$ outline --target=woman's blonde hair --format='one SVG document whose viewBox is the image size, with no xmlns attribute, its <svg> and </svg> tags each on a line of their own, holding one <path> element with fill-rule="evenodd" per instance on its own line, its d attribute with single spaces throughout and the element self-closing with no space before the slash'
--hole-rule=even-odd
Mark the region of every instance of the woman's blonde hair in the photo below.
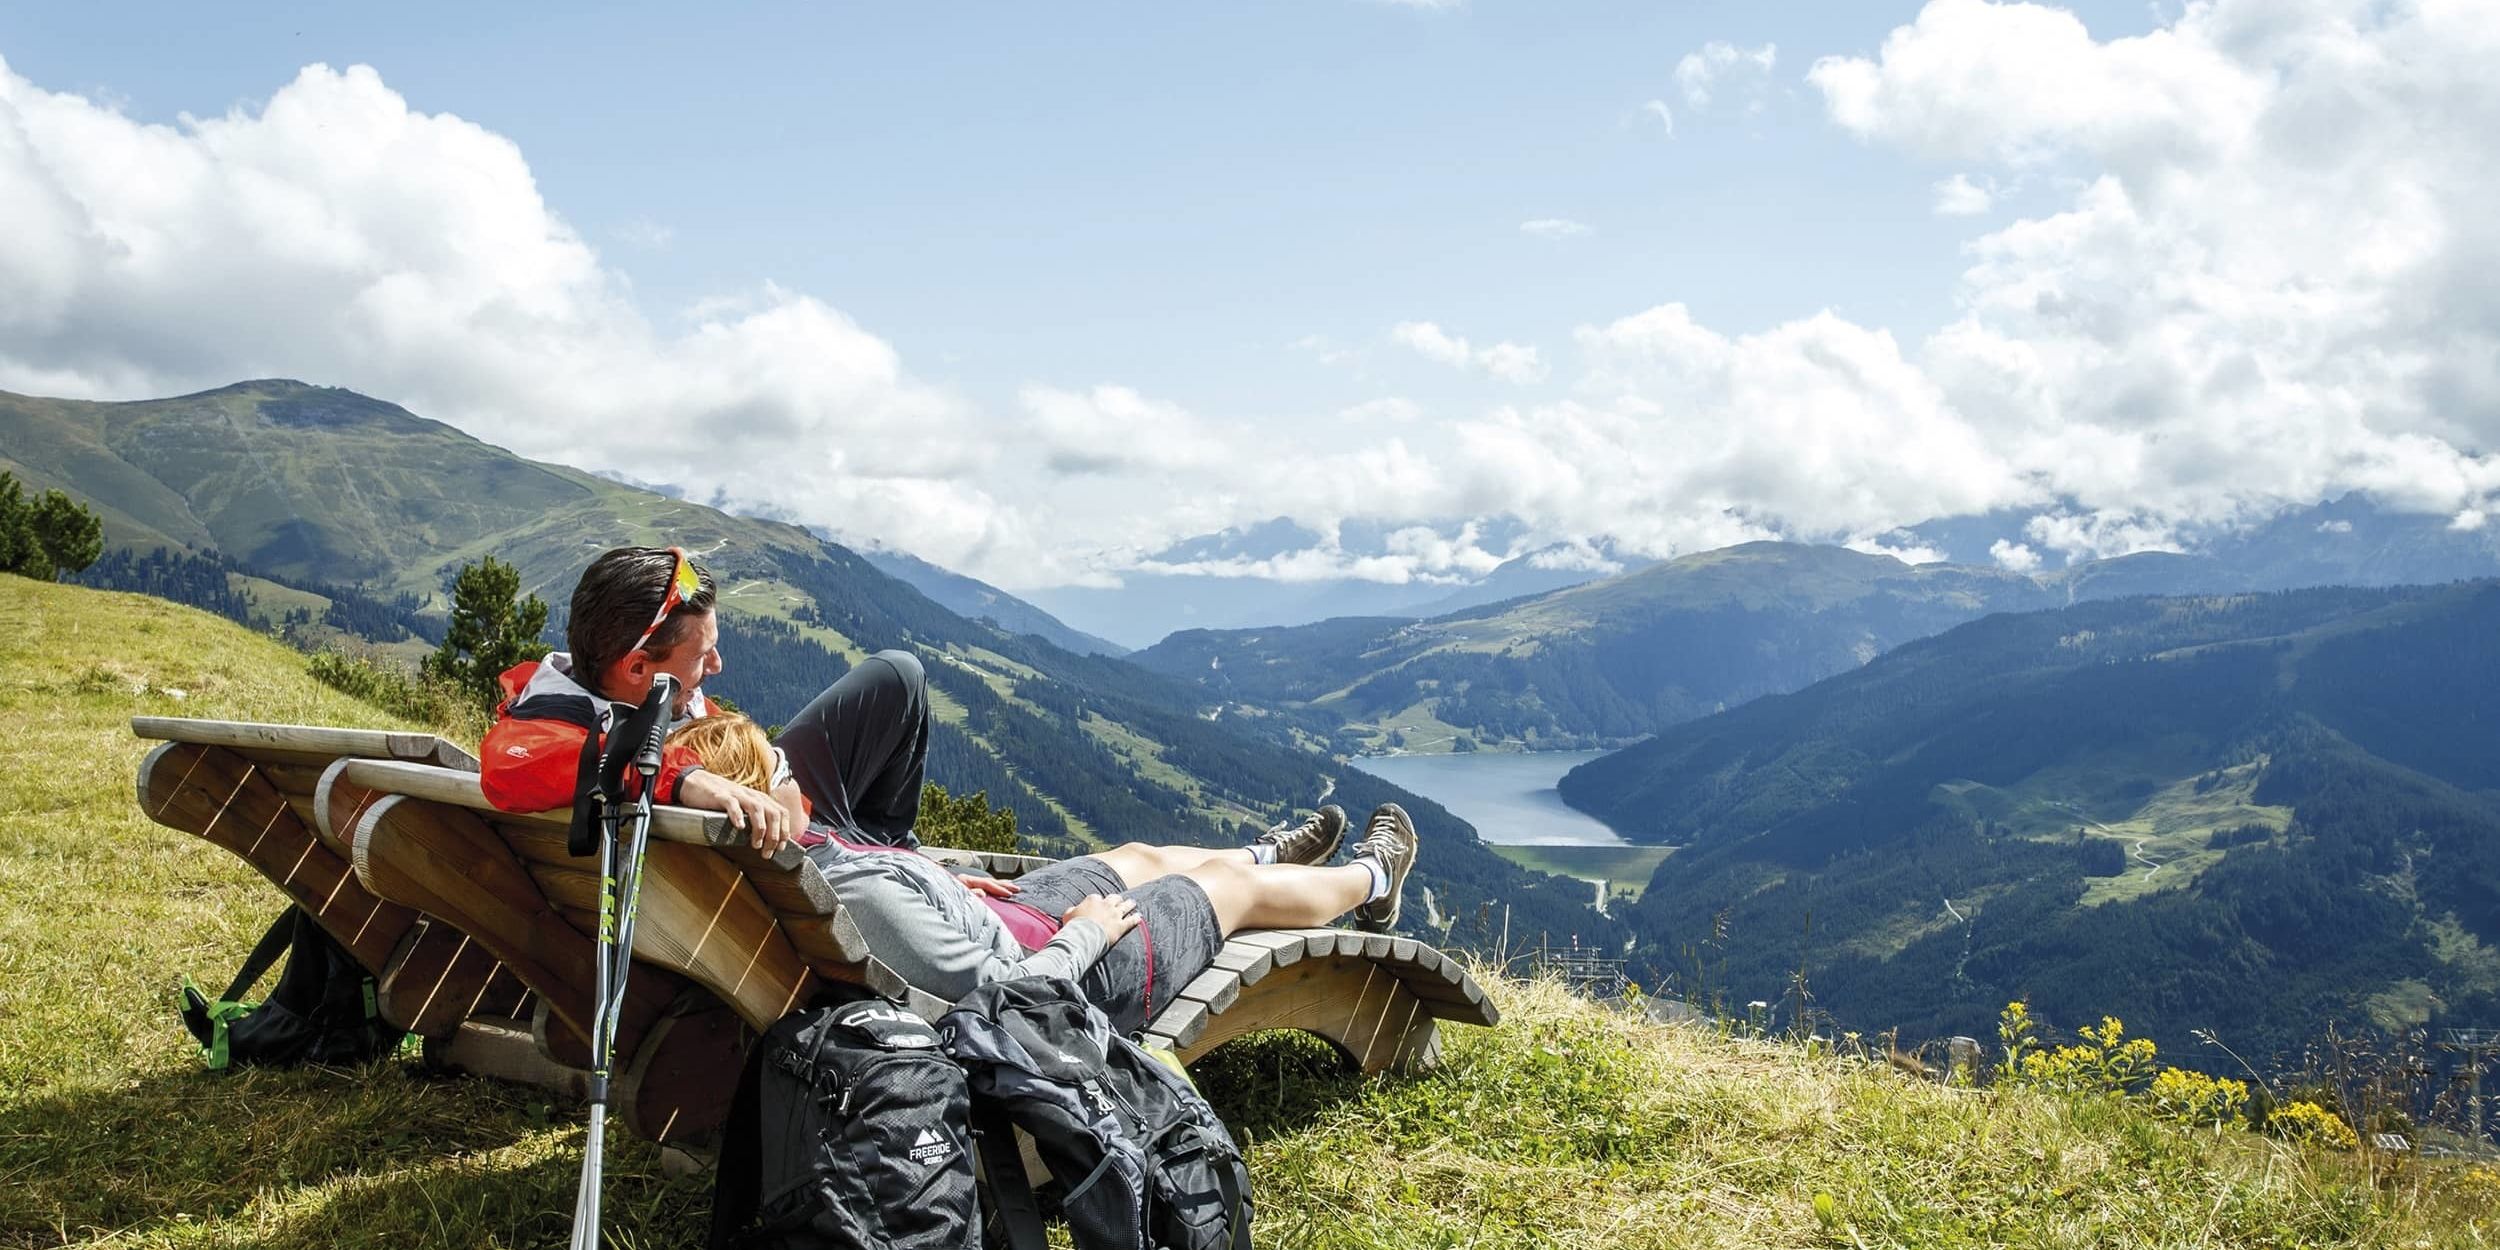
<svg viewBox="0 0 2500 1250">
<path fill-rule="evenodd" d="M 688 722 L 670 733 L 668 743 L 694 751 L 706 769 L 731 782 L 760 790 L 770 790 L 774 771 L 772 748 L 762 729 L 742 713 L 718 712 Z"/>
</svg>

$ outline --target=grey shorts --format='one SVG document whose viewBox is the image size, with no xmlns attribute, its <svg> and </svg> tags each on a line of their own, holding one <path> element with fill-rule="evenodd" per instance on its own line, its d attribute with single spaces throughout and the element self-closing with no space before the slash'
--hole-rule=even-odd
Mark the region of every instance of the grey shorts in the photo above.
<svg viewBox="0 0 2500 1250">
<path fill-rule="evenodd" d="M 1131 889 L 1099 858 L 1084 856 L 1047 865 L 1016 880 L 1022 888 L 1014 899 L 1056 918 L 1090 894 L 1124 894 L 1136 903 L 1140 924 L 1114 944 L 1079 982 L 1080 988 L 1123 1034 L 1134 1035 L 1213 962 L 1224 941 L 1212 904 L 1198 883 L 1182 876 L 1163 877 Z"/>
</svg>

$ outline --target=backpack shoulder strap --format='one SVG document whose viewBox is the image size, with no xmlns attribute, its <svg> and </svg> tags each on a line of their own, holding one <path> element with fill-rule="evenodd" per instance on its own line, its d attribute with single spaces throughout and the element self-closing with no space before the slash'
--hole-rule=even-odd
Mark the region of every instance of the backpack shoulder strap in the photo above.
<svg viewBox="0 0 2500 1250">
<path fill-rule="evenodd" d="M 298 908 L 290 906 L 276 918 L 258 942 L 229 987 L 221 997 L 223 1001 L 240 1003 L 243 998 L 293 942 L 298 924 L 310 921 Z"/>
<path fill-rule="evenodd" d="M 1218 1183 L 1226 1208 L 1228 1220 L 1231 1226 L 1233 1250 L 1252 1250 L 1249 1213 L 1242 1190 L 1242 1166 L 1236 1162 L 1218 1167 Z"/>
<path fill-rule="evenodd" d="M 728 1250 L 755 1218 L 760 1202 L 761 1131 L 760 1080 L 768 1038 L 759 1037 L 750 1047 L 721 1136 L 721 1150 L 716 1162 L 713 1214 L 708 1244 L 711 1250 Z"/>
<path fill-rule="evenodd" d="M 1006 1243 L 1010 1250 L 1047 1250 L 1047 1235 L 1009 1119 L 999 1107 L 976 1100 L 971 1117 L 993 1206 L 1006 1234 Z"/>
</svg>

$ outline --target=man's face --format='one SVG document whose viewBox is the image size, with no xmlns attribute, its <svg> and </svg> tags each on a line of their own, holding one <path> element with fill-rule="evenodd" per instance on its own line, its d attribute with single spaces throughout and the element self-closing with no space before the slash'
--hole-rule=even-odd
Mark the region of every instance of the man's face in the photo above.
<svg viewBox="0 0 2500 1250">
<path fill-rule="evenodd" d="M 604 684 L 617 701 L 638 704 L 660 673 L 674 677 L 679 684 L 672 713 L 683 714 L 698 687 L 710 676 L 723 670 L 718 651 L 719 633 L 715 613 L 706 612 L 690 617 L 688 633 L 661 659 L 641 650 L 631 652 L 617 662 L 618 673 Z"/>
</svg>

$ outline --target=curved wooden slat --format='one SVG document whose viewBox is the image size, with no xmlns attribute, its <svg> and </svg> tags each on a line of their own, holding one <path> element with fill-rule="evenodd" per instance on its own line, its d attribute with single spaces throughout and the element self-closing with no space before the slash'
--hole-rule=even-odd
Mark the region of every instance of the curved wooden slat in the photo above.
<svg viewBox="0 0 2500 1250">
<path fill-rule="evenodd" d="M 1328 1039 L 1364 1073 L 1374 1073 L 1431 1056 L 1434 1020 L 1402 983 L 1375 962 L 1357 955 L 1307 959 L 1271 975 L 1225 1010 L 1209 1011 L 1205 1003 L 1183 998 L 1148 1026 L 1188 1064 L 1233 1038 L 1269 1029 L 1298 1029 Z"/>
<path fill-rule="evenodd" d="M 440 919 L 476 940 L 540 997 L 563 1026 L 568 1039 L 549 1037 L 550 1054 L 581 1059 L 578 1043 L 589 1035 L 596 981 L 593 939 L 566 922 L 541 892 L 522 864 L 474 814 L 457 807 L 395 794 L 372 805 L 355 829 L 355 875 L 376 893 Z M 630 978 L 617 1032 L 617 1054 L 630 1056 L 684 982 L 666 969 L 648 968 Z"/>
<path fill-rule="evenodd" d="M 401 760 L 475 772 L 477 759 L 459 746 L 432 734 L 334 727 L 234 722 L 202 719 L 140 716 L 131 720 L 132 733 L 141 738 L 260 751 L 292 753 L 306 760 L 356 756 Z"/>
<path fill-rule="evenodd" d="M 668 968 L 709 989 L 759 1033 L 815 991 L 818 978 L 797 956 L 775 919 L 730 863 L 706 849 L 660 842 L 647 848 L 634 932 L 635 958 Z M 594 870 L 541 863 L 529 870 L 545 896 L 558 906 L 596 913 L 600 883 Z"/>
<path fill-rule="evenodd" d="M 375 896 L 356 881 L 346 861 L 319 839 L 253 765 L 220 746 L 169 742 L 151 751 L 137 770 L 137 796 L 142 812 L 158 823 L 196 835 L 243 858 L 315 919 L 370 972 L 384 968 L 417 919 L 413 912 Z"/>
</svg>

